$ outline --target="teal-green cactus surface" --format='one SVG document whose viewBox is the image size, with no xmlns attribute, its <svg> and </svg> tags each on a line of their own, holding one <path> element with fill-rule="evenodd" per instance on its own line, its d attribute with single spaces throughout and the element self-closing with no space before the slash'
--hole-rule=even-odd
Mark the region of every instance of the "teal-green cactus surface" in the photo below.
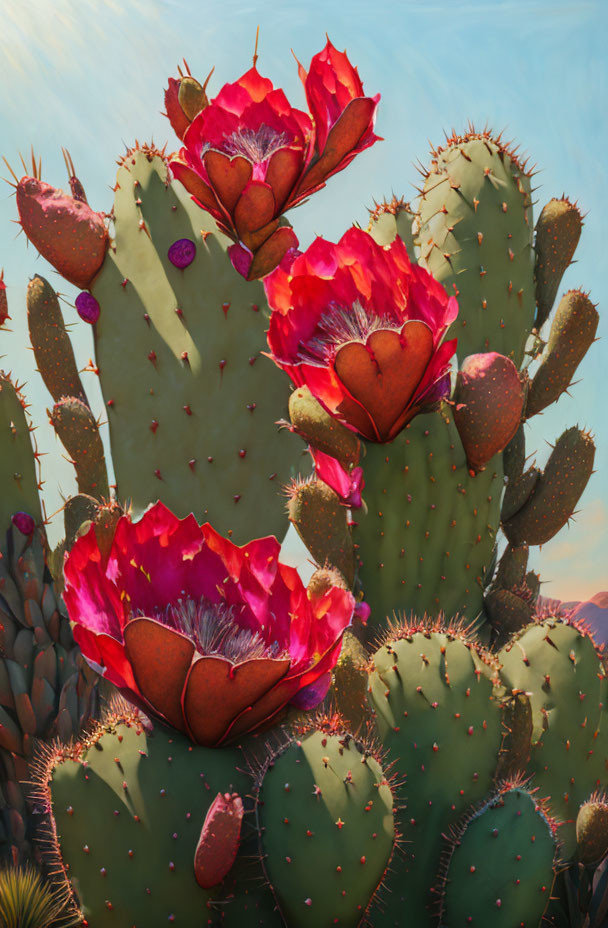
<svg viewBox="0 0 608 928">
<path fill-rule="evenodd" d="M 402 851 L 387 878 L 387 892 L 377 928 L 397 928 L 404 923 L 405 914 L 417 928 L 433 925 L 433 889 L 440 862 L 442 845 L 441 836 L 474 803 L 481 801 L 491 788 L 503 735 L 500 703 L 493 684 L 494 669 L 488 654 L 471 641 L 458 628 L 446 629 L 420 623 L 395 628 L 372 658 L 369 682 L 369 698 L 376 715 L 378 730 L 389 761 L 394 762 L 400 775 L 406 778 L 406 807 L 397 820 L 403 837 Z"/>
<path fill-rule="evenodd" d="M 506 788 L 470 815 L 467 822 L 454 834 L 451 852 L 446 863 L 442 890 L 440 928 L 465 928 L 469 925 L 499 928 L 538 928 L 550 898 L 554 875 L 553 870 L 556 843 L 553 826 L 537 803 L 535 796 L 523 788 Z"/>
<path fill-rule="evenodd" d="M 155 924 L 220 925 L 222 907 L 213 908 L 212 901 L 222 897 L 222 887 L 204 891 L 194 880 L 194 854 L 208 808 L 219 791 L 246 793 L 250 783 L 241 769 L 242 759 L 238 750 L 213 750 L 194 745 L 181 735 L 156 724 L 151 734 L 137 722 L 126 718 L 99 729 L 86 749 L 72 758 L 59 756 L 48 764 L 48 787 L 42 789 L 52 807 L 56 833 L 56 863 L 67 870 L 83 915 L 97 926 L 151 926 Z"/>
<path fill-rule="evenodd" d="M 292 475 L 292 462 L 300 461 L 301 443 L 278 430 L 275 422 L 287 413 L 288 387 L 284 377 L 261 352 L 265 348 L 266 306 L 262 284 L 245 282 L 233 268 L 226 254 L 227 241 L 205 211 L 193 203 L 179 183 L 171 181 L 161 155 L 139 150 L 128 154 L 118 172 L 114 206 L 114 242 L 91 289 L 102 310 L 95 328 L 96 361 L 107 411 L 118 498 L 131 500 L 136 514 L 159 498 L 180 517 L 191 512 L 240 544 L 266 534 L 282 534 L 287 526 L 281 488 Z M 186 238 L 194 243 L 197 251 L 191 265 L 180 270 L 171 263 L 166 253 L 174 241 Z"/>
<path fill-rule="evenodd" d="M 293 741 L 270 762 L 263 776 L 258 797 L 258 818 L 264 867 L 283 916 L 290 928 L 328 928 L 335 924 L 354 927 L 361 922 L 383 878 L 395 844 L 394 805 L 393 792 L 382 766 L 372 753 L 346 733 L 315 730 Z"/>
</svg>

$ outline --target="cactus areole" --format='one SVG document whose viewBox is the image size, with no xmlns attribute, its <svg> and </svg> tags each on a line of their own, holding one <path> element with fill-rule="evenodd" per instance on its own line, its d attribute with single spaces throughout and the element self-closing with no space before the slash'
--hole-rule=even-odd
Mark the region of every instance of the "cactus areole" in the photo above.
<svg viewBox="0 0 608 928">
<path fill-rule="evenodd" d="M 280 544 L 271 536 L 239 547 L 219 535 L 208 523 L 200 527 L 193 516 L 180 520 L 158 502 L 135 524 L 126 516 L 119 520 L 107 559 L 102 557 L 94 527 L 76 541 L 65 563 L 65 601 L 74 626 L 74 635 L 85 657 L 103 670 L 104 676 L 138 705 L 205 746 L 218 745 L 259 727 L 291 701 L 310 709 L 324 697 L 330 682 L 329 673 L 339 656 L 343 631 L 351 622 L 355 601 L 348 591 L 332 586 L 320 596 L 310 598 L 295 569 L 278 562 Z"/>
<path fill-rule="evenodd" d="M 306 385 L 325 409 L 353 431 L 372 442 L 391 442 L 413 417 L 436 407 L 450 392 L 449 362 L 456 349 L 456 340 L 442 341 L 446 331 L 458 314 L 457 301 L 424 270 L 410 263 L 404 243 L 398 238 L 387 248 L 380 247 L 367 232 L 351 227 L 336 245 L 319 237 L 305 253 L 296 255 L 290 264 L 286 261 L 264 282 L 272 313 L 267 339 L 274 359 L 298 387 Z"/>
</svg>

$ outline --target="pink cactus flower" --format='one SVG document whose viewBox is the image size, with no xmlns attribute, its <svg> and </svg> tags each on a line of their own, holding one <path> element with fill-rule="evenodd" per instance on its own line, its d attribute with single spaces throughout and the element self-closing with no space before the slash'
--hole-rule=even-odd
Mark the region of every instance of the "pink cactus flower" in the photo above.
<svg viewBox="0 0 608 928">
<path fill-rule="evenodd" d="M 345 167 L 360 152 L 375 143 L 374 124 L 379 95 L 366 97 L 358 75 L 345 54 L 337 51 L 328 40 L 325 50 L 313 57 L 308 74 L 299 63 L 299 75 L 304 84 L 310 115 L 291 106 L 282 90 L 274 88 L 270 80 L 261 76 L 255 65 L 234 83 L 225 85 L 218 94 L 192 121 L 183 136 L 184 146 L 170 164 L 175 177 L 182 182 L 197 203 L 214 217 L 223 231 L 236 242 L 229 251 L 234 265 L 248 280 L 263 277 L 276 267 L 288 250 L 297 246 L 297 239 L 291 227 L 279 224 L 281 215 L 324 186 L 328 178 Z"/>
<path fill-rule="evenodd" d="M 217 533 L 209 524 L 199 526 L 193 515 L 180 520 L 160 502 L 149 508 L 138 523 L 125 516 L 119 520 L 108 557 L 101 556 L 94 527 L 76 542 L 65 562 L 65 600 L 74 628 L 74 636 L 87 660 L 101 668 L 104 676 L 143 709 L 205 746 L 219 746 L 267 723 L 290 702 L 315 692 L 317 703 L 325 694 L 316 692 L 319 679 L 324 679 L 339 658 L 343 631 L 351 622 L 355 604 L 351 593 L 333 586 L 317 598 L 310 598 L 295 569 L 279 562 L 280 545 L 274 537 L 261 538 L 240 548 Z"/>
<path fill-rule="evenodd" d="M 410 262 L 404 243 L 398 238 L 388 247 L 378 246 L 370 235 L 358 228 L 350 228 L 336 245 L 319 237 L 304 253 L 288 256 L 264 283 L 272 314 L 267 338 L 274 362 L 289 374 L 296 386 L 306 386 L 327 411 L 352 430 L 371 442 L 390 442 L 416 414 L 434 409 L 450 392 L 450 361 L 456 349 L 456 340 L 443 341 L 447 329 L 457 316 L 458 304 L 426 270 Z"/>
</svg>

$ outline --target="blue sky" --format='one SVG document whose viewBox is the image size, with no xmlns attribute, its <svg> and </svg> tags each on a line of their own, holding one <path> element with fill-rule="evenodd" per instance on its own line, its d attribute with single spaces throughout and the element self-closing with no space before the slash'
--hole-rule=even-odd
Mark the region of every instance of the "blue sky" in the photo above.
<svg viewBox="0 0 608 928">
<path fill-rule="evenodd" d="M 211 93 L 249 68 L 257 25 L 261 25 L 258 69 L 283 88 L 296 107 L 305 104 L 291 48 L 305 64 L 323 46 L 325 33 L 357 63 L 368 93 L 382 92 L 377 131 L 386 139 L 361 156 L 306 205 L 289 215 L 304 246 L 318 233 L 335 240 L 354 219 L 364 224 L 371 201 L 393 191 L 410 199 L 417 176 L 412 161 L 427 158 L 428 140 L 441 141 L 443 129 L 463 130 L 468 120 L 506 130 L 538 164 L 539 204 L 566 191 L 587 214 L 576 263 L 565 275 L 562 289 L 582 285 L 601 306 L 600 341 L 592 347 L 580 370 L 581 382 L 555 406 L 530 423 L 527 448 L 543 463 L 552 442 L 566 426 L 577 423 L 594 431 L 598 448 L 595 473 L 582 499 L 577 521 L 532 556 L 534 565 L 548 582 L 543 592 L 570 600 L 608 587 L 608 421 L 602 384 L 608 361 L 608 319 L 605 244 L 608 239 L 608 173 L 605 168 L 608 133 L 605 116 L 608 99 L 608 66 L 604 47 L 608 26 L 607 0 L 472 0 L 468 2 L 396 0 L 318 2 L 221 0 L 3 0 L 0 53 L 6 75 L 0 86 L 1 152 L 12 163 L 32 145 L 43 158 L 43 178 L 61 187 L 66 181 L 60 146 L 68 147 L 94 208 L 110 209 L 116 159 L 135 138 L 174 143 L 167 121 L 161 116 L 163 87 L 183 56 L 201 78 L 215 65 Z M 48 512 L 60 506 L 59 489 L 68 494 L 74 488 L 71 473 L 45 420 L 48 397 L 34 372 L 31 352 L 25 351 L 24 296 L 28 278 L 39 271 L 71 298 L 75 295 L 15 232 L 15 201 L 0 191 L 0 267 L 4 267 L 15 334 L 0 337 L 0 363 L 26 381 L 41 448 L 52 452 L 44 461 Z M 90 331 L 67 309 L 82 366 L 92 354 Z"/>
</svg>

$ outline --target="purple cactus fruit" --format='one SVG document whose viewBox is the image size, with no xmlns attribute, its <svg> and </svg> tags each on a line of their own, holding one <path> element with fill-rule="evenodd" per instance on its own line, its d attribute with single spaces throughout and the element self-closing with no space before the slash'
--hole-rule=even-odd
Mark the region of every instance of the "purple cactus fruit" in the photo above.
<svg viewBox="0 0 608 928">
<path fill-rule="evenodd" d="M 237 793 L 229 794 L 218 793 L 208 810 L 195 853 L 194 864 L 195 877 L 199 885 L 208 889 L 220 883 L 231 869 L 240 844 L 241 828 L 244 811 L 242 799 Z"/>
<path fill-rule="evenodd" d="M 183 238 L 175 241 L 168 249 L 168 258 L 174 266 L 180 269 L 184 269 L 192 263 L 196 255 L 196 245 L 191 239 Z"/>
<path fill-rule="evenodd" d="M 35 522 L 31 515 L 23 511 L 17 511 L 12 517 L 12 523 L 23 535 L 28 536 L 34 532 L 35 526 Z"/>
<path fill-rule="evenodd" d="M 76 297 L 75 304 L 78 314 L 82 320 L 92 325 L 98 321 L 100 314 L 100 307 L 98 302 L 90 292 L 83 291 Z"/>
</svg>

